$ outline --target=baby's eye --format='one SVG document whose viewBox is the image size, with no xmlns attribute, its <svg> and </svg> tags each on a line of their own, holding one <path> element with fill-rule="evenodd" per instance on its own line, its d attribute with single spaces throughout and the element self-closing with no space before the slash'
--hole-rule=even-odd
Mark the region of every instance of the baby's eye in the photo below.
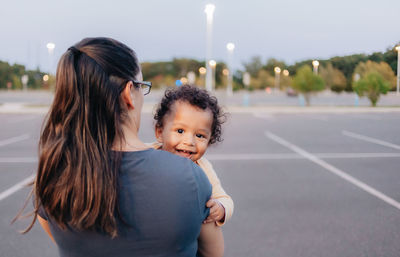
<svg viewBox="0 0 400 257">
<path fill-rule="evenodd" d="M 205 136 L 201 134 L 196 134 L 196 137 L 201 138 L 205 138 Z"/>
<path fill-rule="evenodd" d="M 177 129 L 177 132 L 181 134 L 184 132 L 183 129 Z"/>
</svg>

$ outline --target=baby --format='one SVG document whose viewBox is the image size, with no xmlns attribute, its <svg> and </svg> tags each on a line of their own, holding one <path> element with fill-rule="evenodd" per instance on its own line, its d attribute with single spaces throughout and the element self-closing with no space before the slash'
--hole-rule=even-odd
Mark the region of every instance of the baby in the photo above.
<svg viewBox="0 0 400 257">
<path fill-rule="evenodd" d="M 230 196 L 226 194 L 220 183 L 220 181 L 213 168 L 210 162 L 203 157 L 209 145 L 221 140 L 221 126 L 225 117 L 215 97 L 209 95 L 207 91 L 194 86 L 185 85 L 178 88 L 167 90 L 156 111 L 154 118 L 156 120 L 155 129 L 156 138 L 158 142 L 153 144 L 154 148 L 161 149 L 188 158 L 200 166 L 207 176 L 212 186 L 212 193 L 211 198 L 206 204 L 210 209 L 210 213 L 204 223 L 209 223 L 214 222 L 218 226 L 222 226 L 226 221 L 230 219 L 233 213 L 234 204 Z"/>
</svg>

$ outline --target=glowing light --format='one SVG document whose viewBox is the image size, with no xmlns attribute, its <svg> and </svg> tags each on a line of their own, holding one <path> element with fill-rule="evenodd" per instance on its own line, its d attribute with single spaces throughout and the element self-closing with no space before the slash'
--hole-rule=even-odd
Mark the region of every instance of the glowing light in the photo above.
<svg viewBox="0 0 400 257">
<path fill-rule="evenodd" d="M 223 69 L 222 73 L 223 73 L 224 76 L 228 76 L 229 74 L 229 70 L 227 69 Z"/>
<path fill-rule="evenodd" d="M 236 46 L 232 43 L 228 43 L 227 46 L 226 45 L 228 51 L 233 51 L 235 47 Z"/>
<path fill-rule="evenodd" d="M 283 69 L 283 75 L 285 76 L 289 76 L 289 71 L 285 69 L 284 71 Z"/>
<path fill-rule="evenodd" d="M 200 67 L 199 69 L 199 73 L 202 75 L 206 74 L 206 68 L 204 67 Z"/>
<path fill-rule="evenodd" d="M 49 76 L 47 74 L 43 76 L 43 81 L 46 82 L 49 80 Z"/>
<path fill-rule="evenodd" d="M 315 60 L 313 62 L 312 60 L 312 64 L 314 67 L 318 67 L 319 65 L 319 61 Z"/>
<path fill-rule="evenodd" d="M 51 42 L 47 43 L 46 47 L 50 50 L 54 50 L 55 46 L 55 44 Z"/>
<path fill-rule="evenodd" d="M 182 77 L 180 80 L 182 84 L 187 84 L 188 83 L 188 79 L 186 77 Z"/>
<path fill-rule="evenodd" d="M 215 60 L 211 60 L 210 59 L 209 64 L 212 68 L 215 68 L 216 66 L 216 61 Z"/>
<path fill-rule="evenodd" d="M 208 15 L 206 16 L 212 16 L 215 10 L 215 5 L 211 4 L 207 4 L 205 7 L 205 8 L 204 12 Z"/>
<path fill-rule="evenodd" d="M 282 70 L 278 67 L 275 67 L 274 70 L 275 73 L 279 74 L 281 71 Z"/>
</svg>

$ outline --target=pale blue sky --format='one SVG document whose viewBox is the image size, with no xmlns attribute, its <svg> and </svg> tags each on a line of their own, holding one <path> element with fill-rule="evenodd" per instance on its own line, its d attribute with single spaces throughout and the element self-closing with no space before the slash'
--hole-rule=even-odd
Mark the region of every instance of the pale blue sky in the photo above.
<svg viewBox="0 0 400 257">
<path fill-rule="evenodd" d="M 301 0 L 283 0 L 279 1 L 253 0 L 240 1 L 232 0 L 167 0 L 163 1 L 149 0 L 138 1 L 106 0 L 71 0 L 67 1 L 47 0 L 3 0 L 0 5 L 0 60 L 20 63 L 32 68 L 38 65 L 46 71 L 50 64 L 45 43 L 50 41 L 55 42 L 54 67 L 60 55 L 70 46 L 84 37 L 93 36 L 106 36 L 116 38 L 133 48 L 141 61 L 170 60 L 174 57 L 186 57 L 204 60 L 206 49 L 206 17 L 204 13 L 205 4 L 214 3 L 216 7 L 214 16 L 213 55 L 216 60 L 227 61 L 226 43 L 231 42 L 235 43 L 234 62 L 236 68 L 241 68 L 241 64 L 257 54 L 265 60 L 271 56 L 292 63 L 310 58 L 318 59 L 341 55 L 382 51 L 400 41 L 400 0 Z"/>
</svg>

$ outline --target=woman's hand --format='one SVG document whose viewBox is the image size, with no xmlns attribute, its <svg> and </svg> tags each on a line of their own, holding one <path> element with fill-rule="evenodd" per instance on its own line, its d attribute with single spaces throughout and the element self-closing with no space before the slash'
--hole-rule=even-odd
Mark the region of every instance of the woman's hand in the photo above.
<svg viewBox="0 0 400 257">
<path fill-rule="evenodd" d="M 216 199 L 211 198 L 206 204 L 207 207 L 210 208 L 210 213 L 206 220 L 203 221 L 203 223 L 209 223 L 219 221 L 223 221 L 223 220 L 225 217 L 225 210 L 221 203 Z"/>
</svg>

